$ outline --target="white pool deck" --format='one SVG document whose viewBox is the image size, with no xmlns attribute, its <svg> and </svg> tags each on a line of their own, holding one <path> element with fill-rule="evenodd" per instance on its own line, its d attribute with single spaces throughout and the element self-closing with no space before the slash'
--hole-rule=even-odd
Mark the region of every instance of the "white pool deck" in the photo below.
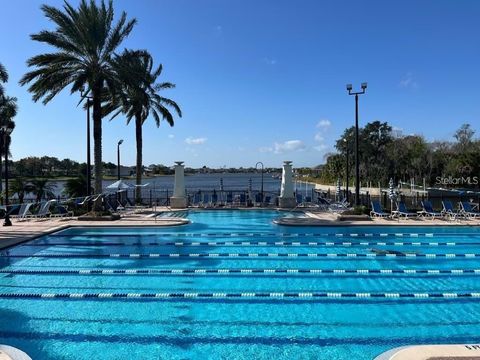
<svg viewBox="0 0 480 360">
<path fill-rule="evenodd" d="M 121 219 L 116 221 L 80 221 L 75 218 L 66 219 L 62 218 L 33 219 L 25 221 L 19 221 L 12 218 L 12 226 L 6 227 L 0 226 L 0 249 L 8 247 L 42 235 L 57 231 L 64 228 L 77 226 L 81 227 L 96 226 L 176 226 L 184 224 L 183 219 L 173 218 L 156 218 L 146 215 L 133 213 L 123 215 Z M 312 211 L 305 208 L 305 212 L 310 217 L 306 220 L 301 218 L 292 218 L 293 225 L 310 226 L 308 225 L 321 226 L 384 226 L 388 225 L 397 226 L 456 226 L 460 225 L 480 228 L 480 219 L 468 220 L 423 219 L 419 220 L 415 219 L 402 220 L 394 219 L 375 219 L 368 221 L 339 221 L 336 213 Z M 179 211 L 164 207 L 162 208 L 158 207 L 154 211 Z M 229 211 L 220 209 L 216 211 Z M 251 209 L 245 209 L 246 212 Z"/>
</svg>

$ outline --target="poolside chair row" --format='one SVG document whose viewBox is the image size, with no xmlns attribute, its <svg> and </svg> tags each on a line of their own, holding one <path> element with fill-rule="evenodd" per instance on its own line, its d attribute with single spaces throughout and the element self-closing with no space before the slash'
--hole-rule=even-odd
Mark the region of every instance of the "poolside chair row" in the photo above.
<svg viewBox="0 0 480 360">
<path fill-rule="evenodd" d="M 36 212 L 32 212 L 31 209 L 37 204 L 33 203 L 24 203 L 18 206 L 14 206 L 8 211 L 10 218 L 15 218 L 21 221 L 29 219 L 34 219 L 50 217 L 73 217 L 73 212 L 67 210 L 65 206 L 58 204 L 56 204 L 55 208 L 55 212 L 52 212 L 52 206 L 58 201 L 54 200 L 50 200 L 48 201 L 39 203 Z"/>
<path fill-rule="evenodd" d="M 432 220 L 436 218 L 445 218 L 454 220 L 460 217 L 467 219 L 473 219 L 479 217 L 480 219 L 480 212 L 473 207 L 471 203 L 463 201 L 459 203 L 458 209 L 455 209 L 451 201 L 447 200 L 442 201 L 443 210 L 439 211 L 435 211 L 430 201 L 426 200 L 421 202 L 423 210 L 415 212 L 409 211 L 405 203 L 401 201 L 396 203 L 397 209 L 391 213 L 385 212 L 382 207 L 379 201 L 372 201 L 372 210 L 370 213 L 370 217 L 386 218 L 384 217 L 399 218 L 404 217 L 405 219 L 412 218 L 431 218 Z"/>
<path fill-rule="evenodd" d="M 245 193 L 235 194 L 233 192 L 219 193 L 204 193 L 198 192 L 193 195 L 190 202 L 192 206 L 205 207 L 230 207 L 247 206 L 250 204 L 257 206 L 268 206 L 271 201 L 271 196 L 264 196 L 262 200 L 262 194 L 255 194 L 253 199 L 248 198 Z"/>
</svg>

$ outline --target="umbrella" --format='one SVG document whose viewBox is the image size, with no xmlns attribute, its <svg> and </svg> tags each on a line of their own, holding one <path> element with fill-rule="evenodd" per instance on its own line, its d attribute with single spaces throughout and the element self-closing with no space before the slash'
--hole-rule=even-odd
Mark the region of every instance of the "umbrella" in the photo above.
<svg viewBox="0 0 480 360">
<path fill-rule="evenodd" d="M 106 188 L 112 190 L 126 190 L 134 188 L 134 186 L 121 180 L 117 180 L 117 181 L 107 186 Z"/>
</svg>

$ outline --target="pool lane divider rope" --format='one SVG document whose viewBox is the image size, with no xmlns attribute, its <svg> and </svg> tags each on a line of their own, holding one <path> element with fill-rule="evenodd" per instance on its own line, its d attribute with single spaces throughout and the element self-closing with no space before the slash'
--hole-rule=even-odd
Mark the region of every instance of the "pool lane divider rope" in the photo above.
<svg viewBox="0 0 480 360">
<path fill-rule="evenodd" d="M 234 293 L 216 292 L 185 292 L 169 293 L 164 292 L 160 293 L 0 293 L 0 298 L 7 299 L 90 299 L 153 299 L 157 300 L 176 299 L 236 299 L 243 298 L 298 299 L 317 299 L 326 298 L 330 299 L 351 298 L 361 299 L 380 298 L 396 299 L 399 298 L 422 299 L 438 298 L 451 299 L 480 298 L 480 293 L 474 292 L 451 292 L 447 293 L 435 292 L 411 293 L 379 293 L 333 292 L 246 292 L 242 293 L 238 292 Z"/>
<path fill-rule="evenodd" d="M 193 246 L 215 247 L 224 246 L 236 246 L 240 247 L 247 246 L 300 246 L 309 247 L 313 246 L 318 247 L 349 246 L 461 246 L 480 245 L 480 242 L 400 242 L 390 241 L 386 242 L 374 241 L 368 242 L 364 241 L 354 242 L 324 242 L 314 241 L 306 242 L 284 241 L 229 241 L 207 242 L 175 241 L 177 242 L 134 242 L 130 243 L 118 242 L 103 242 L 99 241 L 87 242 L 74 241 L 72 242 L 50 243 L 42 243 L 24 244 L 21 246 L 70 246 L 74 245 L 79 246 L 178 246 Z"/>
<path fill-rule="evenodd" d="M 480 253 L 464 253 L 458 254 L 452 253 L 448 254 L 442 253 L 437 254 L 433 253 L 418 254 L 416 253 L 190 253 L 186 254 L 180 253 L 121 253 L 99 254 L 54 254 L 50 253 L 18 254 L 7 251 L 0 254 L 0 258 L 94 258 L 134 258 L 138 259 L 165 258 L 480 258 Z"/>
<path fill-rule="evenodd" d="M 389 275 L 393 274 L 422 275 L 480 275 L 480 269 L 308 269 L 301 268 L 297 269 L 122 269 L 88 269 L 74 270 L 70 269 L 58 270 L 44 270 L 14 269 L 10 270 L 0 269 L 0 274 L 39 275 L 140 275 L 184 275 L 188 276 L 195 275 L 208 275 L 212 274 L 219 275 L 224 275 L 239 274 L 246 275 L 269 274 L 310 274 L 314 275 L 321 274 L 335 274 L 340 275 L 344 274 L 353 275 Z"/>
<path fill-rule="evenodd" d="M 480 233 L 476 232 L 470 233 L 240 233 L 160 233 L 102 233 L 70 234 L 61 232 L 47 235 L 53 237 L 64 237 L 87 236 L 118 237 L 356 237 L 423 237 L 446 236 L 480 236 Z"/>
</svg>

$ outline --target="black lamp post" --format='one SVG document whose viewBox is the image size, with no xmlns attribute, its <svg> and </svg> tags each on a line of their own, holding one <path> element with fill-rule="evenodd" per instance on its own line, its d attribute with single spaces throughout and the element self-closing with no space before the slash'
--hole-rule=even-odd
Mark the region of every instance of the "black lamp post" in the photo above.
<svg viewBox="0 0 480 360">
<path fill-rule="evenodd" d="M 117 146 L 117 177 L 119 181 L 120 179 L 120 146 L 123 142 L 123 139 L 122 139 L 118 141 Z"/>
<path fill-rule="evenodd" d="M 351 84 L 347 84 L 346 87 L 349 95 L 355 95 L 355 205 L 360 205 L 360 199 L 359 195 L 360 191 L 359 174 L 359 138 L 358 115 L 358 95 L 364 94 L 367 87 L 367 83 L 365 82 L 361 84 L 362 91 L 356 92 L 351 91 L 353 88 Z"/>
<path fill-rule="evenodd" d="M 86 125 L 87 137 L 87 196 L 91 196 L 91 159 L 90 154 L 91 156 L 90 139 L 90 110 L 92 97 L 88 96 L 88 92 L 85 92 L 85 88 L 83 86 L 80 90 L 80 94 L 82 99 L 87 99 L 87 121 Z M 90 202 L 89 201 L 88 204 L 88 208 L 90 204 Z"/>
<path fill-rule="evenodd" d="M 9 180 L 8 167 L 8 149 L 9 135 L 12 133 L 13 129 L 5 124 L 0 129 L 0 135 L 3 139 L 4 150 L 5 156 L 5 201 L 6 213 L 4 221 L 3 226 L 12 226 L 12 224 L 8 213 L 9 197 L 9 193 L 8 184 Z"/>
<path fill-rule="evenodd" d="M 348 140 L 344 138 L 343 140 L 346 146 L 346 201 L 349 202 L 349 147 Z"/>
<path fill-rule="evenodd" d="M 261 165 L 261 194 L 262 202 L 263 204 L 264 181 L 264 164 L 261 162 L 257 162 L 255 166 L 255 169 L 257 169 L 258 165 Z"/>
</svg>

